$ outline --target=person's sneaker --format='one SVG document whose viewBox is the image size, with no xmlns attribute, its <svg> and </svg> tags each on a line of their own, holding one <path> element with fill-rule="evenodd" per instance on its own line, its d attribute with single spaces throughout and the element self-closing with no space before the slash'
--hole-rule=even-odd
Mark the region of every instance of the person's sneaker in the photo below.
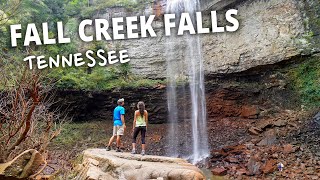
<svg viewBox="0 0 320 180">
<path fill-rule="evenodd" d="M 117 148 L 116 152 L 122 152 L 120 148 Z"/>
<path fill-rule="evenodd" d="M 134 148 L 131 152 L 131 154 L 136 154 L 136 150 Z"/>
<path fill-rule="evenodd" d="M 145 154 L 145 150 L 142 150 L 141 153 L 142 156 L 146 155 Z"/>
<path fill-rule="evenodd" d="M 110 145 L 109 147 L 108 145 L 106 148 L 106 151 L 110 151 L 111 149 Z"/>
</svg>

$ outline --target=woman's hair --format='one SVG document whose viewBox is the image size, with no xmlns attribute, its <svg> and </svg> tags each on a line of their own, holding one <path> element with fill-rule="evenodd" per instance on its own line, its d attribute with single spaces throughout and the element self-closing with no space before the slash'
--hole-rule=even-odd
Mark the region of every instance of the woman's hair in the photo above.
<svg viewBox="0 0 320 180">
<path fill-rule="evenodd" d="M 144 102 L 140 101 L 139 101 L 137 105 L 138 111 L 139 109 L 140 116 L 143 117 L 145 108 L 145 106 Z"/>
</svg>

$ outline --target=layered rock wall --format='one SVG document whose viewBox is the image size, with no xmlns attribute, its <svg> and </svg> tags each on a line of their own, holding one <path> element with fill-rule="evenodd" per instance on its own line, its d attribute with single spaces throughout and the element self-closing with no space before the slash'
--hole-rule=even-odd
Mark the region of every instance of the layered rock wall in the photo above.
<svg viewBox="0 0 320 180">
<path fill-rule="evenodd" d="M 60 90 L 56 92 L 56 99 L 57 103 L 51 107 L 54 109 L 59 107 L 63 110 L 66 110 L 68 115 L 72 115 L 75 122 L 76 121 L 89 121 L 94 120 L 113 121 L 113 111 L 117 104 L 117 100 L 124 97 L 125 101 L 126 116 L 125 114 L 126 121 L 133 121 L 134 112 L 137 108 L 136 106 L 139 101 L 144 101 L 147 109 L 149 113 L 149 123 L 158 123 L 165 122 L 167 117 L 166 92 L 164 88 L 141 88 L 139 89 L 116 89 L 108 91 L 98 92 L 100 91 L 89 91 L 91 92 L 84 91 Z"/>
<path fill-rule="evenodd" d="M 201 35 L 202 47 L 206 77 L 206 91 L 208 115 L 212 117 L 219 116 L 229 116 L 236 117 L 240 116 L 252 118 L 257 116 L 259 109 L 267 111 L 277 107 L 292 108 L 285 106 L 290 105 L 295 106 L 291 96 L 295 96 L 288 86 L 285 75 L 276 71 L 272 72 L 273 68 L 279 66 L 280 69 L 288 66 L 287 62 L 292 62 L 299 57 L 305 55 L 311 55 L 318 52 L 320 48 L 319 28 L 320 30 L 319 16 L 320 2 L 313 0 L 300 1 L 294 0 L 271 0 L 267 1 L 255 0 L 224 1 L 224 6 L 222 1 L 205 0 L 201 3 L 207 4 L 204 14 L 216 9 L 221 15 L 227 8 L 234 8 L 239 10 L 238 17 L 240 24 L 239 31 L 232 33 Z M 136 104 L 140 100 L 145 101 L 147 109 L 150 113 L 150 123 L 161 123 L 167 121 L 166 88 L 127 89 L 98 92 L 59 91 L 59 95 L 63 107 L 69 108 L 69 114 L 73 114 L 76 120 L 111 119 L 113 109 L 116 105 L 116 99 L 122 97 L 126 98 L 126 107 L 129 119 L 132 115 Z M 144 38 L 140 39 L 106 42 L 108 48 L 120 47 L 129 51 L 133 73 L 150 78 L 165 78 L 167 68 L 165 43 L 171 41 L 164 37 L 162 20 L 159 16 L 153 26 L 158 36 L 154 38 Z M 188 86 L 179 86 L 177 90 L 178 108 L 188 108 L 190 104 Z M 121 16 L 130 16 L 140 14 L 127 11 L 122 7 L 108 9 L 96 17 L 107 18 Z M 184 61 L 183 45 L 176 47 L 176 61 L 182 65 Z M 140 13 L 147 15 L 153 12 L 151 7 Z M 178 117 L 185 120 L 189 114 Z M 165 9 L 165 4 L 162 0 L 161 7 Z"/>
<path fill-rule="evenodd" d="M 208 75 L 213 74 L 221 74 L 239 72 L 261 65 L 272 64 L 293 58 L 302 55 L 308 55 L 320 51 L 313 39 L 317 38 L 311 29 L 318 29 L 313 26 L 318 5 L 317 2 L 311 0 L 307 1 L 287 0 L 272 0 L 268 1 L 256 0 L 247 1 L 239 0 L 220 1 L 218 0 L 204 0 L 202 9 L 207 10 L 202 13 L 207 14 L 212 10 L 217 10 L 219 14 L 223 14 L 226 9 L 233 8 L 238 10 L 238 14 L 237 18 L 240 23 L 240 27 L 236 32 L 230 33 L 213 33 L 200 36 L 202 43 L 202 52 L 204 60 L 205 73 Z M 170 37 L 165 37 L 161 16 L 154 24 L 154 28 L 157 34 L 157 38 L 146 38 L 131 40 L 119 41 L 108 44 L 108 46 L 120 46 L 128 50 L 131 58 L 132 71 L 136 74 L 151 78 L 165 78 L 167 66 L 166 61 L 166 41 L 171 40 Z M 183 52 L 177 55 L 177 62 L 184 61 Z M 149 9 L 142 13 L 147 15 L 153 12 Z M 206 20 L 203 25 L 210 27 Z M 222 19 L 219 23 L 223 25 Z M 102 17 L 107 16 L 102 14 Z"/>
<path fill-rule="evenodd" d="M 277 64 L 278 67 L 272 66 L 263 66 L 269 71 L 255 70 L 260 73 L 249 74 L 243 73 L 239 73 L 221 77 L 212 76 L 207 78 L 206 87 L 206 101 L 208 118 L 221 117 L 232 117 L 255 118 L 259 118 L 265 114 L 276 111 L 280 109 L 292 109 L 300 105 L 296 103 L 298 97 L 288 88 L 289 82 L 286 76 L 286 71 L 282 69 L 282 66 L 289 66 L 284 64 Z M 112 121 L 113 109 L 117 106 L 116 102 L 118 98 L 125 98 L 126 121 L 132 121 L 134 112 L 138 101 L 144 101 L 149 114 L 149 123 L 164 123 L 168 121 L 168 116 L 166 86 L 162 86 L 147 88 L 116 89 L 107 91 L 85 91 L 59 90 L 57 93 L 57 101 L 56 106 L 61 106 L 61 109 L 66 109 L 68 113 L 73 115 L 75 121 L 101 120 L 108 121 Z M 190 93 L 190 88 L 186 85 L 180 85 L 177 89 L 177 109 L 181 112 L 187 112 L 191 108 Z M 183 114 L 179 114 L 179 120 L 182 121 L 186 119 L 190 119 L 190 112 Z M 280 72 L 281 68 L 284 72 Z"/>
</svg>

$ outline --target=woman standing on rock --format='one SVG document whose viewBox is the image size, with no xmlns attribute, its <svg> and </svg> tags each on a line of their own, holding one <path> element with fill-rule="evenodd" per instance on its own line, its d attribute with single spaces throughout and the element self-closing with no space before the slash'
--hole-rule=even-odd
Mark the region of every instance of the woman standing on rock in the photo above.
<svg viewBox="0 0 320 180">
<path fill-rule="evenodd" d="M 147 129 L 148 121 L 148 113 L 145 109 L 145 105 L 144 102 L 140 101 L 137 106 L 138 110 L 136 110 L 134 115 L 133 130 L 133 135 L 132 150 L 132 154 L 136 154 L 136 139 L 139 133 L 140 132 L 141 132 L 141 136 L 142 148 L 141 155 L 145 155 L 145 138 Z"/>
</svg>

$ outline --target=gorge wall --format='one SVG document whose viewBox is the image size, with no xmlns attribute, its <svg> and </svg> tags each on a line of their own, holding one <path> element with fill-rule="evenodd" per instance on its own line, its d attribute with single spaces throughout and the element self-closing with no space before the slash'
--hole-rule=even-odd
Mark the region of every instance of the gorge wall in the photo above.
<svg viewBox="0 0 320 180">
<path fill-rule="evenodd" d="M 319 38 L 320 26 L 318 14 L 320 7 L 320 2 L 315 0 L 300 1 L 296 0 L 220 0 L 203 0 L 203 8 L 205 14 L 212 10 L 224 11 L 229 8 L 234 8 L 239 10 L 237 19 L 241 22 L 238 32 L 206 35 L 201 35 L 205 71 L 207 107 L 209 118 L 216 117 L 232 117 L 259 118 L 265 114 L 283 109 L 299 107 L 297 97 L 290 88 L 287 72 L 295 64 L 305 61 L 306 57 L 318 53 L 320 48 Z M 162 84 L 153 88 L 121 89 L 100 92 L 72 91 L 57 91 L 61 107 L 68 108 L 69 114 L 73 114 L 75 120 L 111 119 L 113 109 L 116 105 L 117 98 L 125 97 L 127 113 L 129 118 L 133 117 L 136 103 L 140 100 L 146 101 L 147 109 L 150 113 L 150 123 L 162 123 L 167 121 L 167 112 L 166 89 Z M 106 48 L 119 47 L 129 50 L 131 70 L 134 74 L 148 78 L 166 78 L 165 42 L 167 37 L 164 37 L 163 25 L 159 15 L 153 25 L 158 36 L 154 38 L 148 38 L 110 42 L 106 42 Z M 122 7 L 115 7 L 107 9 L 95 17 L 109 18 L 117 16 L 121 17 L 139 14 L 149 15 L 156 10 L 152 4 L 139 13 L 126 10 Z M 178 89 L 178 108 L 186 108 L 190 106 L 188 88 L 182 85 Z M 165 0 L 161 0 L 157 7 L 162 13 L 165 8 Z M 183 62 L 184 54 L 178 54 L 177 63 Z M 185 115 L 179 115 L 180 119 L 190 118 Z M 208 25 L 207 19 L 203 24 Z M 180 46 L 176 48 L 186 48 Z"/>
<path fill-rule="evenodd" d="M 167 117 L 166 94 L 165 88 L 161 87 L 153 87 L 155 88 L 117 89 L 106 91 L 89 91 L 67 90 L 56 90 L 56 99 L 57 103 L 52 107 L 53 109 L 58 108 L 65 110 L 67 114 L 72 115 L 74 121 L 87 121 L 98 120 L 113 121 L 113 110 L 117 105 L 117 101 L 120 97 L 125 99 L 126 119 L 128 121 L 132 121 L 134 112 L 137 108 L 138 101 L 144 101 L 146 105 L 149 112 L 150 120 L 151 123 L 158 123 L 165 122 Z"/>
<path fill-rule="evenodd" d="M 233 8 L 238 10 L 238 14 L 237 18 L 240 23 L 240 27 L 236 32 L 230 33 L 220 33 L 201 35 L 205 72 L 207 75 L 214 74 L 224 74 L 244 71 L 260 65 L 272 64 L 303 55 L 309 55 L 319 51 L 318 40 L 318 28 L 320 24 L 316 22 L 319 2 L 312 0 L 303 1 L 293 0 L 227 0 L 202 0 L 203 15 L 209 16 L 210 10 L 217 10 L 220 15 L 224 14 L 225 9 Z M 128 49 L 131 60 L 132 71 L 136 74 L 145 76 L 149 78 L 164 78 L 166 74 L 165 42 L 168 37 L 164 36 L 162 21 L 154 21 L 154 27 L 157 34 L 157 38 L 148 38 L 120 41 L 108 44 L 108 47 L 116 45 Z M 155 9 L 152 3 L 147 9 L 139 14 L 147 15 L 153 13 L 152 8 Z M 107 12 L 124 11 L 121 9 L 111 11 L 109 10 L 105 13 L 96 16 L 108 17 L 116 15 Z M 165 0 L 162 0 L 159 6 L 164 14 L 165 4 Z M 179 54 L 177 61 L 179 64 L 184 58 L 184 54 Z M 204 22 L 204 26 L 209 27 L 208 17 Z M 123 12 L 118 15 L 129 15 L 133 12 Z M 218 25 L 222 25 L 226 23 L 221 20 Z"/>
<path fill-rule="evenodd" d="M 206 77 L 206 100 L 208 119 L 213 118 L 236 117 L 257 119 L 280 111 L 284 109 L 293 109 L 300 106 L 296 95 L 290 87 L 290 79 L 288 79 L 287 74 L 291 67 L 297 65 L 293 63 L 276 63 L 276 64 L 248 70 L 244 72 L 220 76 L 214 75 Z M 73 115 L 74 121 L 88 121 L 95 120 L 112 121 L 113 110 L 116 106 L 116 102 L 118 98 L 125 98 L 126 119 L 129 123 L 132 121 L 137 102 L 141 100 L 145 102 L 149 115 L 149 122 L 153 124 L 156 123 L 164 123 L 168 121 L 168 116 L 166 87 L 163 85 L 158 85 L 150 88 L 132 88 L 116 89 L 105 91 L 87 91 L 65 90 L 59 90 L 56 92 L 57 102 L 55 106 L 60 106 L 62 110 L 67 110 L 67 113 Z M 191 104 L 190 100 L 190 90 L 186 83 L 177 87 L 177 108 L 182 111 L 190 109 Z M 179 122 L 189 118 L 189 113 L 185 114 L 179 114 Z"/>
</svg>

